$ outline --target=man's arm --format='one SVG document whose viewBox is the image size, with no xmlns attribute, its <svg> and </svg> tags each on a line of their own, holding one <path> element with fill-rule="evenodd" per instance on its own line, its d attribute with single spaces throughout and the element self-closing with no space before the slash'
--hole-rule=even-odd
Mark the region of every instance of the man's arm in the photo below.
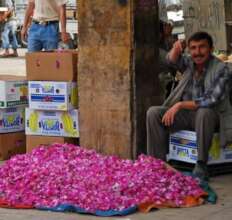
<svg viewBox="0 0 232 220">
<path fill-rule="evenodd" d="M 219 69 L 216 74 L 217 76 L 210 88 L 206 91 L 205 92 L 203 96 L 195 100 L 194 100 L 199 107 L 211 107 L 216 105 L 221 101 L 224 99 L 226 91 L 227 86 L 232 80 L 232 74 L 229 69 L 228 66 L 224 65 Z"/>
<path fill-rule="evenodd" d="M 3 21 L 7 20 L 8 16 L 9 18 L 10 16 L 13 12 L 14 11 L 14 7 L 12 3 L 12 1 L 6 1 L 7 11 L 5 12 L 4 13 L 1 19 Z"/>
<path fill-rule="evenodd" d="M 0 22 L 5 22 L 6 21 L 8 16 L 9 16 L 8 11 L 7 12 L 1 13 L 0 18 Z"/>
<path fill-rule="evenodd" d="M 64 5 L 59 6 L 59 14 L 61 26 L 61 38 L 63 42 L 67 42 L 69 38 L 69 37 L 66 31 L 66 4 L 62 4 Z"/>
<path fill-rule="evenodd" d="M 176 113 L 182 109 L 192 110 L 196 110 L 199 106 L 195 101 L 181 101 L 179 102 L 174 105 L 168 110 L 167 110 L 162 119 L 162 123 L 166 126 L 171 126 L 173 124 Z"/>
<path fill-rule="evenodd" d="M 8 11 L 5 12 L 2 18 L 3 20 L 7 20 L 7 19 L 11 14 L 13 11 L 13 9 L 8 8 Z"/>
<path fill-rule="evenodd" d="M 174 43 L 172 48 L 167 55 L 166 60 L 167 65 L 172 68 L 176 70 L 179 70 L 180 72 L 184 72 L 187 66 L 188 66 L 189 60 L 188 56 L 184 55 L 183 54 L 183 53 L 185 49 L 186 45 L 185 41 L 184 41 L 179 40 Z"/>
<path fill-rule="evenodd" d="M 174 43 L 172 48 L 168 54 L 168 58 L 171 63 L 175 64 L 178 60 L 183 52 L 186 46 L 184 42 L 184 41 L 179 40 Z"/>
<path fill-rule="evenodd" d="M 27 32 L 29 24 L 30 24 L 31 18 L 33 14 L 35 6 L 35 5 L 34 1 L 29 1 L 25 14 L 24 22 L 23 27 L 21 33 L 21 39 L 24 40 L 26 39 Z"/>
</svg>

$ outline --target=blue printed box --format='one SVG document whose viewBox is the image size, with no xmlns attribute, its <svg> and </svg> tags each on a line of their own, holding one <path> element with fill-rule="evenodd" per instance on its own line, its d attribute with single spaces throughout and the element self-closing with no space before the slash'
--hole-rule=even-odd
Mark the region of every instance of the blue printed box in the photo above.
<svg viewBox="0 0 232 220">
<path fill-rule="evenodd" d="M 178 132 L 170 134 L 169 145 L 169 154 L 167 155 L 167 159 L 170 160 L 174 160 L 186 162 L 191 163 L 196 163 L 198 155 L 196 139 L 196 133 L 191 131 L 189 131 L 183 130 Z M 209 155 L 209 159 L 208 163 L 211 164 L 221 163 L 232 162 L 232 145 L 225 148 L 221 148 L 220 145 L 219 141 L 219 137 L 217 133 L 215 133 L 213 139 L 212 144 L 210 148 Z"/>
<path fill-rule="evenodd" d="M 9 133 L 23 131 L 25 130 L 25 120 L 24 122 L 25 116 L 25 108 L 23 107 L 17 107 L 19 108 L 14 108 L 0 109 L 0 133 Z"/>
<path fill-rule="evenodd" d="M 43 81 L 29 81 L 29 107 L 32 109 L 45 110 L 66 111 L 71 110 L 77 108 L 77 84 L 73 82 L 63 82 Z"/>
</svg>

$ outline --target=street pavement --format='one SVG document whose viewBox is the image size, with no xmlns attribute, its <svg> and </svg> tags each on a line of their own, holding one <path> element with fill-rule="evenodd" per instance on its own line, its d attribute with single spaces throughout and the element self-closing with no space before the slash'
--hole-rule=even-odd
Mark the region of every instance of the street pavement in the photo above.
<svg viewBox="0 0 232 220">
<path fill-rule="evenodd" d="M 18 49 L 19 57 L 10 57 L 6 58 L 0 57 L 0 75 L 10 75 L 25 76 L 26 74 L 25 56 L 25 54 L 27 51 L 27 49 L 20 49 L 22 48 Z M 0 54 L 2 54 L 4 52 L 1 48 L 0 50 Z"/>
</svg>

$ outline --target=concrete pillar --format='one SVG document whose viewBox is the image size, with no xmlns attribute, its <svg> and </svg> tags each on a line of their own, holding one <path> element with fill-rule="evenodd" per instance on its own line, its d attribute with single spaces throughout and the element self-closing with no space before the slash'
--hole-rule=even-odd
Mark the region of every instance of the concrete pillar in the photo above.
<svg viewBox="0 0 232 220">
<path fill-rule="evenodd" d="M 146 140 L 146 130 L 145 123 L 146 111 L 150 105 L 160 104 L 160 91 L 158 81 L 158 17 L 157 0 L 100 0 L 96 1 L 88 0 L 78 0 L 78 7 L 79 39 L 79 53 L 78 74 L 79 96 L 80 122 L 80 140 L 81 146 L 95 149 L 101 153 L 118 155 L 124 158 L 135 158 L 139 152 L 145 152 Z"/>
</svg>

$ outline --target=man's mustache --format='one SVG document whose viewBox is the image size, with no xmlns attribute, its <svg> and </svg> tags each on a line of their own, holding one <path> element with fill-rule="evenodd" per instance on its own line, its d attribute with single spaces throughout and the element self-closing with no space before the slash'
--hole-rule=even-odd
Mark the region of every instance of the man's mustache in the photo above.
<svg viewBox="0 0 232 220">
<path fill-rule="evenodd" d="M 195 55 L 192 57 L 197 58 L 203 58 L 205 56 L 200 54 L 199 55 Z"/>
</svg>

